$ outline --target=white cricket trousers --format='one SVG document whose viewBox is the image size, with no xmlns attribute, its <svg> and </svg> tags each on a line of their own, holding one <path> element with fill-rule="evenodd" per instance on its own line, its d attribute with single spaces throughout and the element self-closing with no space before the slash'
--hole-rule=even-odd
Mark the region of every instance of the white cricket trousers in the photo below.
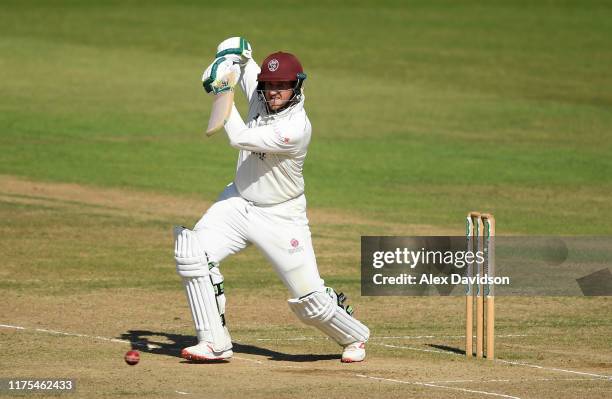
<svg viewBox="0 0 612 399">
<path fill-rule="evenodd" d="M 228 256 L 237 253 L 252 243 L 258 247 L 273 266 L 275 271 L 289 291 L 292 298 L 299 298 L 315 291 L 324 291 L 324 283 L 319 274 L 314 253 L 306 211 L 306 199 L 304 195 L 280 204 L 268 206 L 257 206 L 241 197 L 233 183 L 227 186 L 218 199 L 205 213 L 194 228 L 201 245 L 208 255 L 209 261 L 220 263 Z"/>
</svg>

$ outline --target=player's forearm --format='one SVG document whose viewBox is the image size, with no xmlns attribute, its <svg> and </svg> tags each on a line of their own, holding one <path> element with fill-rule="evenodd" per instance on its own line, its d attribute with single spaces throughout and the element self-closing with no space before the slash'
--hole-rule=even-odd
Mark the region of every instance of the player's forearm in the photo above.
<svg viewBox="0 0 612 399">
<path fill-rule="evenodd" d="M 234 104 L 229 117 L 224 126 L 230 142 L 230 145 L 234 148 L 251 151 L 262 151 L 265 149 L 260 147 L 257 142 L 257 137 L 252 130 L 262 130 L 259 128 L 249 129 L 244 122 Z M 272 128 L 267 126 L 263 128 Z"/>
<path fill-rule="evenodd" d="M 241 66 L 241 76 L 239 82 L 242 89 L 248 101 L 250 101 L 252 97 L 255 93 L 257 86 L 257 76 L 260 72 L 260 68 L 258 64 L 253 60 L 249 59 L 247 63 L 243 66 Z"/>
<path fill-rule="evenodd" d="M 280 140 L 278 133 L 275 130 L 273 125 L 260 126 L 252 128 L 248 128 L 242 119 L 234 104 L 231 113 L 224 126 L 230 142 L 231 146 L 238 149 L 256 152 L 281 153 L 289 153 L 293 151 L 295 147 Z"/>
<path fill-rule="evenodd" d="M 235 148 L 240 148 L 237 146 L 241 143 L 241 139 L 245 134 L 247 127 L 240 115 L 234 103 L 232 109 L 228 118 L 224 126 L 226 132 L 230 142 L 230 145 Z"/>
</svg>

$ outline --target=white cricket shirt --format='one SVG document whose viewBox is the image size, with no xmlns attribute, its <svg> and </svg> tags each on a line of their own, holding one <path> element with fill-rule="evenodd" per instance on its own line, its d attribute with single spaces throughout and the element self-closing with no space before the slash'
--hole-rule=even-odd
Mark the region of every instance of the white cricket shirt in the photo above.
<svg viewBox="0 0 612 399">
<path fill-rule="evenodd" d="M 269 205 L 281 203 L 299 196 L 304 192 L 303 166 L 311 136 L 311 125 L 303 106 L 305 97 L 298 103 L 277 114 L 267 114 L 266 107 L 255 92 L 257 84 L 256 78 L 260 68 L 254 61 L 250 60 L 244 68 L 239 82 L 249 101 L 249 117 L 246 125 L 234 105 L 225 127 L 231 145 L 240 150 L 238 158 L 234 184 L 242 197 L 258 205 Z"/>
</svg>

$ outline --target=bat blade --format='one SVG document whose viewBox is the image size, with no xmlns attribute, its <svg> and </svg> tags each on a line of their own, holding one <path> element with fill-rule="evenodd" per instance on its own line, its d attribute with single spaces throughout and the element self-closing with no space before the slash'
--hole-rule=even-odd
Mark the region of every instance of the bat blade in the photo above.
<svg viewBox="0 0 612 399">
<path fill-rule="evenodd" d="M 206 133 L 207 136 L 211 136 L 221 129 L 224 125 L 230 114 L 234 99 L 234 90 L 232 89 L 218 94 L 214 96 L 211 112 Z M 231 73 L 221 80 L 232 87 L 236 84 L 237 78 L 236 74 Z"/>
<path fill-rule="evenodd" d="M 211 113 L 205 135 L 210 136 L 214 134 L 223 127 L 225 122 L 229 116 L 231 111 L 234 98 L 234 91 L 232 90 L 216 95 L 213 101 Z"/>
</svg>

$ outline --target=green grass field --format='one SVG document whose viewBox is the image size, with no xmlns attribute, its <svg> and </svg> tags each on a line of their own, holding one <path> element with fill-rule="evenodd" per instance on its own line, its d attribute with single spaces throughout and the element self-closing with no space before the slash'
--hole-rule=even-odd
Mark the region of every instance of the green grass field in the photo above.
<svg viewBox="0 0 612 399">
<path fill-rule="evenodd" d="M 89 6 L 84 3 L 3 3 L 0 20 L 3 81 L 1 118 L 3 154 L 0 163 L 0 172 L 35 179 L 133 188 L 177 194 L 198 194 L 210 201 L 232 177 L 235 155 L 222 136 L 207 140 L 202 137 L 210 103 L 199 83 L 201 71 L 209 63 L 217 42 L 232 34 L 242 34 L 252 42 L 257 60 L 279 48 L 299 54 L 307 71 L 307 110 L 312 121 L 314 138 L 305 171 L 310 205 L 370 214 L 387 220 L 452 225 L 470 208 L 491 208 L 503 222 L 503 231 L 535 233 L 600 234 L 612 232 L 612 216 L 607 207 L 612 189 L 612 111 L 612 54 L 609 50 L 611 6 L 595 2 L 552 2 L 538 6 L 526 2 L 508 6 L 507 2 L 414 4 L 374 7 L 365 2 L 350 7 L 287 1 L 256 9 L 234 1 L 229 8 L 203 8 L 194 3 L 172 3 Z"/>
<path fill-rule="evenodd" d="M 462 349 L 463 311 L 459 298 L 359 297 L 359 235 L 459 234 L 467 211 L 477 209 L 495 212 L 498 234 L 603 235 L 612 234 L 612 3 L 596 1 L 516 1 L 354 2 L 332 5 L 322 2 L 277 1 L 255 6 L 253 2 L 163 2 L 5 1 L 0 4 L 0 233 L 2 306 L 0 310 L 0 377 L 73 377 L 79 381 L 79 397 L 175 397 L 184 393 L 225 397 L 400 397 L 467 398 L 501 395 L 524 398 L 605 397 L 612 395 L 612 303 L 609 298 L 498 298 L 498 363 L 468 362 L 456 353 Z M 328 284 L 346 291 L 373 333 L 367 362 L 347 367 L 338 363 L 338 348 L 298 322 L 287 308 L 285 290 L 261 255 L 250 249 L 225 262 L 229 324 L 236 343 L 236 359 L 224 365 L 192 365 L 181 361 L 176 350 L 193 339 L 193 329 L 181 286 L 173 268 L 171 225 L 193 225 L 233 175 L 236 155 L 223 133 L 207 139 L 203 135 L 211 101 L 201 88 L 200 76 L 221 40 L 238 34 L 251 41 L 257 62 L 278 49 L 298 54 L 306 71 L 306 108 L 314 130 L 305 170 L 312 232 L 321 272 Z M 107 339 L 158 343 L 143 352 L 142 363 L 130 369 L 121 359 L 130 344 Z"/>
</svg>

